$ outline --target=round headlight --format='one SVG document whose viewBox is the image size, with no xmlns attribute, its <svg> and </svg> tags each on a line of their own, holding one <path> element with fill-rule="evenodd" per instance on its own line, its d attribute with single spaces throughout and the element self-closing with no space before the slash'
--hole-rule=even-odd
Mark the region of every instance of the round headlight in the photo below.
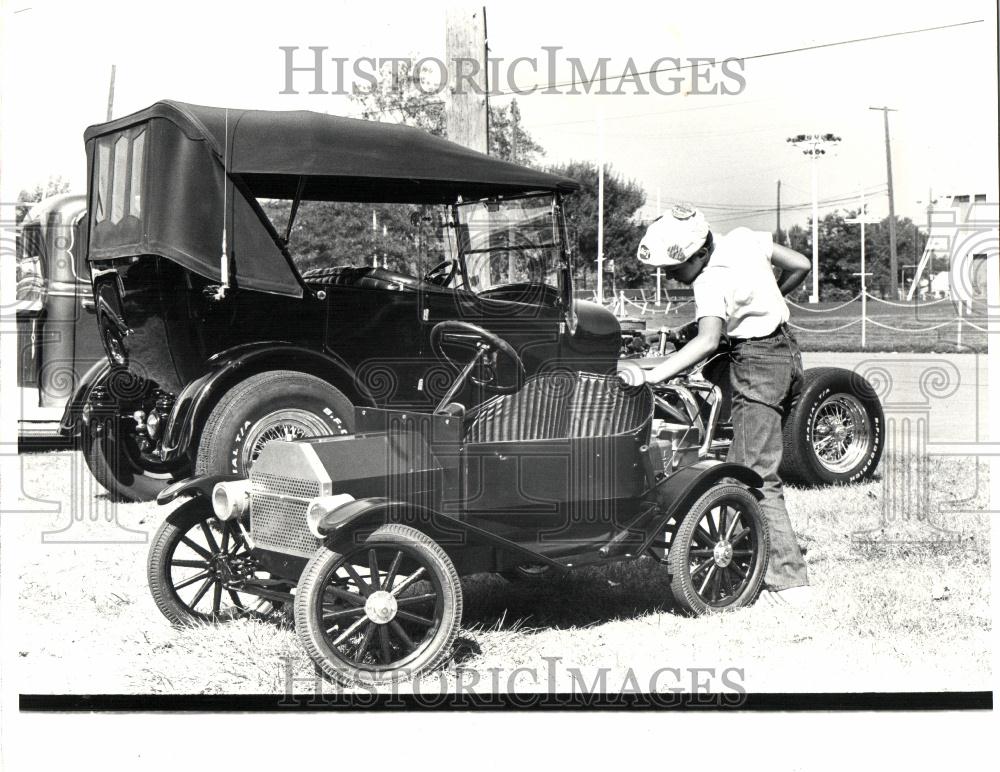
<svg viewBox="0 0 1000 772">
<path fill-rule="evenodd" d="M 307 527 L 316 538 L 322 539 L 325 534 L 319 531 L 319 524 L 325 517 L 341 507 L 355 500 L 350 494 L 337 494 L 317 497 L 311 500 L 307 508 L 306 515 Z"/>
<path fill-rule="evenodd" d="M 213 511 L 218 519 L 225 521 L 239 517 L 246 513 L 249 507 L 249 496 L 250 488 L 248 480 L 237 480 L 235 481 L 217 483 L 213 489 L 212 498 Z"/>
</svg>

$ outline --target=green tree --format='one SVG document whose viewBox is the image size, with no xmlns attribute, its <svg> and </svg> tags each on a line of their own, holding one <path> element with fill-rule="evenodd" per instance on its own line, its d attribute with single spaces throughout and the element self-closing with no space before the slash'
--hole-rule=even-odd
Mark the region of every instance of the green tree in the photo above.
<svg viewBox="0 0 1000 772">
<path fill-rule="evenodd" d="M 360 107 L 362 119 L 401 123 L 419 128 L 436 136 L 447 137 L 444 99 L 431 93 L 436 85 L 429 81 L 426 72 L 414 72 L 413 59 L 397 63 L 395 73 L 389 63 L 380 70 L 377 84 L 369 89 L 358 89 L 349 97 Z M 488 129 L 488 154 L 525 165 L 536 166 L 545 151 L 523 127 L 516 98 L 506 105 L 489 105 Z"/>
<path fill-rule="evenodd" d="M 544 150 L 522 126 L 520 110 L 516 99 L 512 99 L 508 106 L 489 106 L 489 155 L 528 166 L 537 167 L 541 156 L 545 154 Z"/>
<path fill-rule="evenodd" d="M 365 204 L 354 202 L 302 202 L 289 238 L 289 247 L 299 271 L 320 267 L 373 265 L 413 275 L 422 275 L 444 258 L 444 250 L 436 220 L 438 209 L 429 206 L 390 204 Z M 283 233 L 290 209 L 289 201 L 268 201 L 262 204 L 273 224 Z"/>
<path fill-rule="evenodd" d="M 645 203 L 645 192 L 636 182 L 619 177 L 609 166 L 605 168 L 604 254 L 606 259 L 615 259 L 615 283 L 628 287 L 640 287 L 648 281 L 648 271 L 639 264 L 636 253 L 645 228 L 636 221 L 636 213 Z M 565 199 L 565 209 L 574 259 L 575 272 L 587 286 L 593 286 L 593 274 L 596 270 L 598 210 L 598 165 L 589 161 L 574 161 L 567 164 L 551 166 L 548 171 L 575 179 L 581 184 L 581 189 Z"/>
<path fill-rule="evenodd" d="M 50 176 L 46 182 L 37 184 L 31 191 L 22 189 L 18 194 L 15 218 L 18 224 L 26 217 L 31 205 L 52 196 L 70 192 L 70 183 L 61 176 Z"/>
<path fill-rule="evenodd" d="M 445 136 L 445 105 L 444 100 L 431 94 L 434 84 L 429 83 L 425 72 L 414 72 L 412 59 L 397 63 L 395 73 L 388 63 L 380 71 L 377 84 L 367 89 L 356 88 L 349 98 L 361 107 L 361 117 L 366 120 L 400 123 L 418 128 L 438 136 Z"/>
<path fill-rule="evenodd" d="M 860 270 L 860 226 L 844 222 L 857 216 L 857 210 L 849 210 L 843 214 L 838 210 L 825 215 L 819 222 L 819 282 L 821 298 L 833 300 L 850 298 L 857 294 L 860 287 L 860 278 L 857 274 Z M 886 296 L 890 285 L 889 236 L 888 217 L 879 223 L 868 225 L 865 230 L 866 270 L 872 275 L 867 278 L 868 291 L 875 295 Z M 898 265 L 916 265 L 927 241 L 926 233 L 917 231 L 911 219 L 896 217 Z M 807 228 L 795 224 L 787 233 L 789 247 L 811 257 L 812 252 L 812 229 L 810 220 Z M 792 297 L 798 300 L 808 296 L 811 286 L 811 278 Z M 905 275 L 912 277 L 912 268 Z"/>
</svg>

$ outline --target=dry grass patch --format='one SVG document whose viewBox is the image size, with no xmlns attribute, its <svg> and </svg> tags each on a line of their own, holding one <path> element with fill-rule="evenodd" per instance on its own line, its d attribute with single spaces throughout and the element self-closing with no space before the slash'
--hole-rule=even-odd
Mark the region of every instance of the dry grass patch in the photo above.
<svg viewBox="0 0 1000 772">
<path fill-rule="evenodd" d="M 696 620 L 681 616 L 671 598 L 666 570 L 649 560 L 582 570 L 533 585 L 514 585 L 491 575 L 465 579 L 465 626 L 455 658 L 463 669 L 481 674 L 480 688 L 490 688 L 491 668 L 500 669 L 499 687 L 538 689 L 574 687 L 572 668 L 580 668 L 588 684 L 602 667 L 609 691 L 627 686 L 630 671 L 645 688 L 652 673 L 663 668 L 737 668 L 742 685 L 753 691 L 846 691 L 987 689 L 990 682 L 989 528 L 985 468 L 971 460 L 939 459 L 931 466 L 930 499 L 934 522 L 958 536 L 950 541 L 884 542 L 857 539 L 857 534 L 881 529 L 884 492 L 881 481 L 851 487 L 788 491 L 788 505 L 804 546 L 817 597 L 816 607 L 802 616 L 781 616 L 759 607 Z M 19 615 L 16 631 L 21 666 L 15 676 L 21 693 L 282 693 L 292 677 L 298 694 L 314 688 L 313 669 L 289 626 L 248 620 L 222 625 L 172 629 L 155 608 L 144 579 L 147 543 L 107 543 L 126 532 L 105 520 L 76 522 L 61 535 L 91 543 L 43 543 L 42 532 L 62 529 L 74 512 L 69 506 L 74 455 L 69 453 L 24 455 L 24 496 L 58 501 L 62 512 L 13 516 L 15 543 L 4 543 L 5 557 L 17 550 Z M 151 534 L 172 508 L 139 503 L 114 508 L 118 525 Z M 686 672 L 679 681 L 661 678 L 655 688 L 691 688 Z M 938 513 L 941 504 L 966 499 L 956 512 Z M 910 523 L 914 536 L 929 533 Z"/>
</svg>

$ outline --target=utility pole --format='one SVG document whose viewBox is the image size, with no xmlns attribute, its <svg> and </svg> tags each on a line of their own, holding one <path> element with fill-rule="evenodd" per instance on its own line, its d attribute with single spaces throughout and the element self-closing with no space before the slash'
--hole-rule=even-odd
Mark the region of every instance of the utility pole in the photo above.
<svg viewBox="0 0 1000 772">
<path fill-rule="evenodd" d="M 777 182 L 776 218 L 776 223 L 777 239 L 779 244 L 782 244 L 781 221 L 781 181 L 780 178 Z"/>
<path fill-rule="evenodd" d="M 109 87 L 106 120 L 111 121 L 113 117 L 114 94 L 116 71 L 116 65 L 112 63 Z"/>
<path fill-rule="evenodd" d="M 870 107 L 869 110 L 883 111 L 885 140 L 889 210 L 890 267 L 890 295 L 894 300 L 898 299 L 898 280 L 896 226 L 894 207 L 894 196 L 888 112 L 897 110 L 886 106 L 881 107 Z"/>
<path fill-rule="evenodd" d="M 449 140 L 483 153 L 488 153 L 487 96 L 486 27 L 485 8 L 457 7 L 446 9 L 446 56 L 449 81 L 448 97 L 446 105 L 446 128 Z"/>
<path fill-rule="evenodd" d="M 605 148 L 604 123 L 603 111 L 598 117 L 599 158 L 598 189 L 598 218 L 597 241 L 597 303 L 604 303 L 604 284 L 603 280 L 604 262 L 604 165 Z"/>
<path fill-rule="evenodd" d="M 661 267 L 656 267 L 656 287 L 655 306 L 661 306 L 661 290 L 662 284 L 661 271 Z M 658 185 L 656 195 L 656 213 L 658 217 L 662 213 L 661 204 L 661 189 Z"/>
<path fill-rule="evenodd" d="M 840 142 L 841 138 L 830 133 L 817 134 L 801 134 L 787 138 L 787 142 L 801 148 L 803 153 L 811 158 L 812 176 L 812 293 L 809 298 L 810 303 L 819 303 L 818 224 L 818 201 L 817 162 L 820 156 L 826 153 L 825 145 L 835 145 Z"/>
</svg>

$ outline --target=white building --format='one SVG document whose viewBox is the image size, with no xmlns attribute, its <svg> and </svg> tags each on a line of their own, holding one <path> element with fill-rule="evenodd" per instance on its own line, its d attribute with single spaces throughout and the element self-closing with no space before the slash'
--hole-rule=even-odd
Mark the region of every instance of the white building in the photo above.
<svg viewBox="0 0 1000 772">
<path fill-rule="evenodd" d="M 996 257 L 1000 249 L 998 226 L 1000 222 L 1000 204 L 995 197 L 991 203 L 986 194 L 957 194 L 941 197 L 947 204 L 934 206 L 930 213 L 930 233 L 907 295 L 907 300 L 912 300 L 916 293 L 928 290 L 927 280 L 923 275 L 933 256 L 947 258 L 949 269 L 930 278 L 929 291 L 935 297 L 954 297 L 959 300 L 968 301 L 986 296 L 985 266 L 989 256 Z"/>
</svg>

